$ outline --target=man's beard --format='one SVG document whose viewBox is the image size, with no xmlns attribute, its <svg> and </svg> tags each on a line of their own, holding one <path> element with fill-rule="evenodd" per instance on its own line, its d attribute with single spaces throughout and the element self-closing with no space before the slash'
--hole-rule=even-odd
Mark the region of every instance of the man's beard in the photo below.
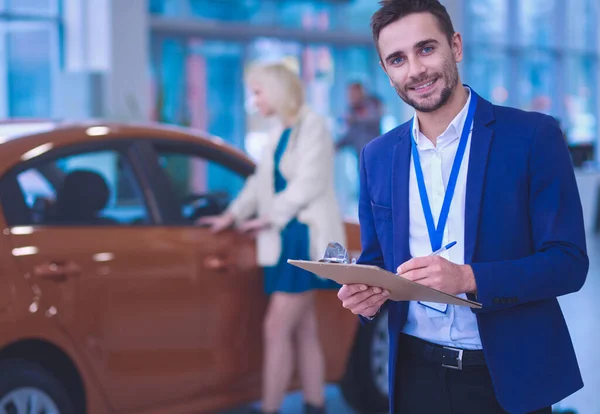
<svg viewBox="0 0 600 414">
<path fill-rule="evenodd" d="M 446 85 L 442 90 L 438 98 L 432 97 L 426 98 L 425 102 L 420 103 L 412 99 L 408 96 L 408 88 L 403 88 L 394 82 L 393 81 L 394 87 L 399 97 L 406 103 L 412 107 L 417 111 L 427 113 L 436 111 L 445 105 L 448 101 L 457 85 L 459 80 L 457 66 L 452 62 L 448 62 L 445 66 L 442 74 L 437 73 L 429 75 L 425 75 L 421 78 L 409 83 L 413 85 L 428 81 L 436 78 L 438 82 L 446 80 Z"/>
</svg>

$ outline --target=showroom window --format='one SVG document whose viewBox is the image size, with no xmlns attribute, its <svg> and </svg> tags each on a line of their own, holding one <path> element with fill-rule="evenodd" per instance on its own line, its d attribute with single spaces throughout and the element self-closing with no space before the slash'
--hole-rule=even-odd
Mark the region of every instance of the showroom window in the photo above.
<svg viewBox="0 0 600 414">
<path fill-rule="evenodd" d="M 379 65 L 376 53 L 372 47 L 348 44 L 309 43 L 264 36 L 248 39 L 241 38 L 235 41 L 206 39 L 196 36 L 185 38 L 153 34 L 151 64 L 153 80 L 154 119 L 160 122 L 189 126 L 207 131 L 242 149 L 256 162 L 273 125 L 257 114 L 251 103 L 250 95 L 243 85 L 244 70 L 253 63 L 262 62 L 283 61 L 299 72 L 305 84 L 308 103 L 316 111 L 327 117 L 334 139 L 339 140 L 346 131 L 344 116 L 348 108 L 347 85 L 355 80 L 363 82 L 368 91 L 376 95 L 383 103 L 382 130 L 388 130 L 407 117 L 405 109 Z M 335 184 L 343 213 L 350 218 L 357 218 L 358 170 L 358 154 L 348 148 L 339 151 L 335 159 Z"/>
<path fill-rule="evenodd" d="M 53 81 L 58 71 L 59 65 L 60 0 L 0 0 L 0 118 L 47 118 L 53 115 Z"/>
<path fill-rule="evenodd" d="M 193 17 L 208 22 L 223 22 L 245 24 L 256 26 L 271 26 L 289 29 L 297 29 L 317 31 L 341 31 L 355 33 L 370 34 L 369 20 L 364 17 L 369 16 L 379 7 L 377 1 L 373 0 L 229 0 L 225 1 L 205 0 L 149 0 L 149 9 L 152 14 L 168 17 Z"/>
<path fill-rule="evenodd" d="M 221 0 L 150 0 L 149 6 L 152 35 L 152 71 L 156 119 L 166 122 L 200 127 L 245 150 L 253 159 L 257 159 L 269 124 L 258 118 L 249 104 L 248 93 L 240 84 L 245 69 L 255 61 L 281 60 L 297 69 L 305 82 L 309 104 L 328 118 L 335 140 L 341 139 L 345 131 L 344 115 L 347 110 L 346 85 L 352 81 L 362 81 L 383 103 L 382 131 L 386 131 L 411 118 L 414 112 L 399 99 L 379 65 L 369 26 L 370 15 L 379 7 L 375 0 Z M 583 165 L 592 162 L 598 126 L 597 80 L 598 58 L 597 0 L 513 0 L 456 0 L 443 2 L 452 14 L 462 10 L 463 27 L 456 28 L 464 34 L 465 54 L 462 66 L 463 80 L 484 97 L 495 103 L 544 112 L 557 118 L 571 146 L 577 148 L 576 165 Z M 347 149 L 338 152 L 335 162 L 337 193 L 344 215 L 356 218 L 358 186 L 357 155 Z M 189 23 L 182 32 L 178 22 L 182 17 Z"/>
<path fill-rule="evenodd" d="M 567 2 L 560 0 L 478 0 L 465 2 L 466 17 L 465 21 L 470 23 L 465 28 L 465 80 L 484 97 L 498 104 L 514 106 L 523 109 L 543 112 L 553 116 L 558 120 L 573 152 L 578 154 L 574 159 L 576 166 L 593 165 L 598 129 L 598 69 L 599 49 L 597 19 L 599 6 L 597 0 L 574 0 Z"/>
</svg>

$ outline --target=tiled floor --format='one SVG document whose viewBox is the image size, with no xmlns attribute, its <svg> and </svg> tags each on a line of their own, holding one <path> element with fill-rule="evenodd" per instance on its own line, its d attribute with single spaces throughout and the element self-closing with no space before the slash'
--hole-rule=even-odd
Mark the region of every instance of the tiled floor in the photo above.
<svg viewBox="0 0 600 414">
<path fill-rule="evenodd" d="M 588 242 L 588 251 L 590 258 L 590 271 L 584 287 L 577 293 L 560 298 L 560 302 L 572 336 L 585 384 L 584 388 L 553 407 L 558 410 L 572 409 L 578 414 L 600 414 L 600 251 L 600 237 L 589 237 Z M 356 414 L 345 403 L 337 387 L 330 384 L 326 393 L 328 412 L 335 414 Z M 302 414 L 302 398 L 299 392 L 289 394 L 284 403 L 281 414 Z M 245 410 L 235 410 L 226 414 L 243 414 Z"/>
</svg>

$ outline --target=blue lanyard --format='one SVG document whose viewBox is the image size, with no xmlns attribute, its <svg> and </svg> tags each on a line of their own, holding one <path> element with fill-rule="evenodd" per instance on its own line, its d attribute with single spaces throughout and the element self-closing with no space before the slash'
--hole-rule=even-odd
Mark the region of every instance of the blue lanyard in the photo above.
<svg viewBox="0 0 600 414">
<path fill-rule="evenodd" d="M 463 128 L 458 148 L 454 160 L 437 226 L 435 226 L 430 204 L 428 197 L 416 142 L 414 135 L 414 124 L 415 120 L 413 117 L 413 127 L 411 131 L 412 143 L 412 153 L 421 202 L 428 230 L 432 251 L 436 251 L 442 247 L 444 231 L 449 213 L 450 207 L 457 181 L 460 168 L 465 151 L 477 103 L 477 99 L 475 94 L 471 91 L 471 99 L 466 119 Z"/>
</svg>

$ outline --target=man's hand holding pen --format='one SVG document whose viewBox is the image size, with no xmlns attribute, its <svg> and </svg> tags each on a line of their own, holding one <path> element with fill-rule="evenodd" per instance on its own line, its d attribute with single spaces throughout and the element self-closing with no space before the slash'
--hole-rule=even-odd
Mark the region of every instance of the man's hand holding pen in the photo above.
<svg viewBox="0 0 600 414">
<path fill-rule="evenodd" d="M 456 242 L 452 242 L 427 256 L 414 258 L 404 263 L 397 268 L 397 274 L 405 278 L 428 287 L 434 289 L 453 295 L 465 293 L 475 293 L 477 289 L 474 274 L 470 265 L 459 265 L 451 262 L 440 256 L 444 252 L 448 250 L 456 244 Z"/>
<path fill-rule="evenodd" d="M 444 252 L 454 246 L 457 242 L 452 242 L 427 256 L 410 259 L 397 268 L 397 274 L 402 277 L 431 288 L 453 295 L 464 293 L 476 293 L 476 286 L 474 274 L 470 265 L 459 265 L 451 262 L 440 256 Z M 370 318 L 377 314 L 382 306 L 389 297 L 389 291 L 376 287 L 359 284 L 343 285 L 338 293 L 338 297 L 342 302 L 343 307 L 348 309 L 355 314 Z"/>
<path fill-rule="evenodd" d="M 398 267 L 397 272 L 400 276 L 423 285 L 452 295 L 456 295 L 464 293 L 473 293 L 477 290 L 474 275 L 472 269 L 469 265 L 457 265 L 439 256 L 427 256 L 411 259 Z"/>
</svg>

